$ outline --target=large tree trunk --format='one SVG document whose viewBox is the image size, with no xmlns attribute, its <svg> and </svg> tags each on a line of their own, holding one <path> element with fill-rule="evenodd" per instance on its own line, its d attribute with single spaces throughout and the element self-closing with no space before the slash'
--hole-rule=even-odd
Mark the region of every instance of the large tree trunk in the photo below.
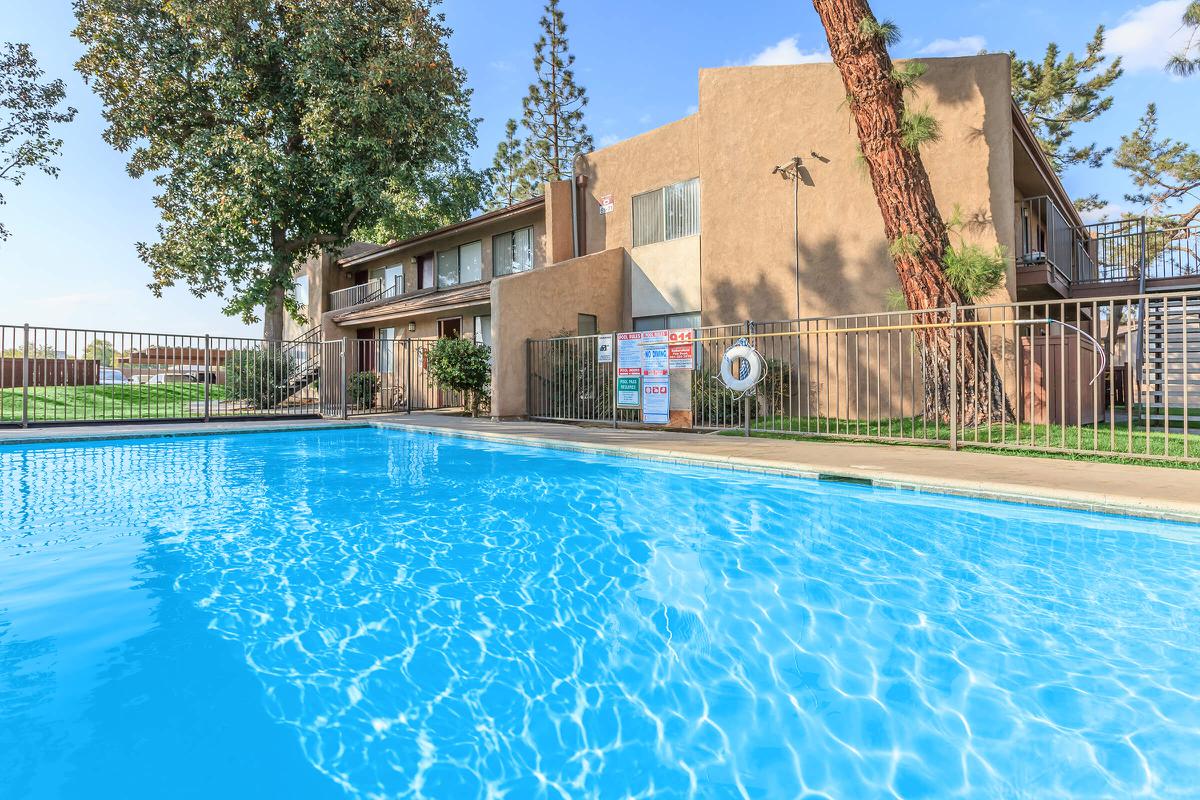
<svg viewBox="0 0 1200 800">
<path fill-rule="evenodd" d="M 893 77 L 893 65 L 882 37 L 874 29 L 875 18 L 866 0 L 812 0 L 824 26 L 833 60 L 840 72 L 889 243 L 902 291 L 910 309 L 934 309 L 966 304 L 958 291 L 951 285 L 942 267 L 948 242 L 947 231 L 936 204 L 929 178 L 918 151 L 903 143 L 904 100 L 902 87 Z M 942 419 L 949 413 L 952 338 L 957 337 L 957 363 L 961 365 L 959 398 L 960 420 L 968 426 L 1011 416 L 998 374 L 990 363 L 987 339 L 979 327 L 919 329 L 916 333 L 923 355 L 926 411 Z M 915 315 L 915 324 L 947 323 L 950 317 L 946 312 Z M 973 321 L 968 314 L 960 316 L 959 321 Z"/>
<path fill-rule="evenodd" d="M 292 260 L 287 248 L 286 234 L 278 227 L 272 229 L 272 241 L 273 253 L 270 283 L 264 305 L 263 326 L 263 338 L 267 341 L 279 341 L 283 339 L 286 310 L 284 305 L 287 289 L 292 279 Z"/>
</svg>

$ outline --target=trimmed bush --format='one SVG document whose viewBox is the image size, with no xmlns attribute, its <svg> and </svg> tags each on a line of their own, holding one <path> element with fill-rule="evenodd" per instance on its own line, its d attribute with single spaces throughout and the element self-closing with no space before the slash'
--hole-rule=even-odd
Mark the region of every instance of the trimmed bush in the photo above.
<svg viewBox="0 0 1200 800">
<path fill-rule="evenodd" d="M 271 409 L 283 402 L 290 393 L 290 383 L 293 377 L 294 364 L 285 351 L 277 345 L 267 343 L 255 349 L 239 350 L 229 353 L 225 362 L 226 379 L 225 392 L 227 398 L 246 401 L 255 408 Z"/>
<path fill-rule="evenodd" d="M 373 407 L 375 396 L 379 382 L 379 378 L 374 372 L 362 371 L 350 374 L 347 378 L 347 400 L 351 407 L 358 409 L 367 409 Z"/>
<path fill-rule="evenodd" d="M 490 347 L 462 338 L 444 338 L 438 340 L 427 352 L 427 369 L 434 382 L 440 387 L 463 393 L 466 404 L 473 417 L 477 416 L 484 405 L 490 384 Z"/>
</svg>

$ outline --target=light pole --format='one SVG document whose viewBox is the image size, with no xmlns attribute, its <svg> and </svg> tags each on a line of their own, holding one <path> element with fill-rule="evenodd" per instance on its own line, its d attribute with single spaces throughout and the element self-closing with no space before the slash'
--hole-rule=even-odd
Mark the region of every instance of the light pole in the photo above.
<svg viewBox="0 0 1200 800">
<path fill-rule="evenodd" d="M 791 160 L 773 168 L 772 174 L 779 174 L 783 179 L 791 182 L 793 186 L 793 205 L 794 251 L 795 305 L 795 318 L 799 319 L 801 315 L 800 290 L 800 251 L 798 225 L 798 197 L 799 187 L 807 172 L 803 166 L 803 159 L 799 156 L 794 156 Z"/>
</svg>

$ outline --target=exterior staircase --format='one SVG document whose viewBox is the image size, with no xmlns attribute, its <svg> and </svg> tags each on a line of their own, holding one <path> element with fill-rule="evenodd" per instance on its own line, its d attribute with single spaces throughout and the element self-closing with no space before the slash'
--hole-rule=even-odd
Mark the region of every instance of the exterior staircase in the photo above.
<svg viewBox="0 0 1200 800">
<path fill-rule="evenodd" d="M 321 331 L 319 326 L 315 326 L 302 333 L 298 338 L 285 343 L 285 353 L 293 365 L 289 379 L 282 392 L 285 404 L 308 404 L 312 402 L 302 396 L 304 391 L 319 379 L 321 368 Z"/>
<path fill-rule="evenodd" d="M 1182 430 L 1186 407 L 1189 429 L 1200 430 L 1200 299 L 1165 296 L 1146 300 L 1142 366 L 1141 373 L 1141 418 L 1155 427 L 1165 426 L 1169 422 L 1172 430 Z"/>
</svg>

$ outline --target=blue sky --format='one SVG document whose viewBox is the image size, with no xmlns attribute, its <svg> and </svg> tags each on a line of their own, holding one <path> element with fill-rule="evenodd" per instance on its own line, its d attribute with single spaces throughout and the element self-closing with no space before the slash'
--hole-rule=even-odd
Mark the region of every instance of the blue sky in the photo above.
<svg viewBox="0 0 1200 800">
<path fill-rule="evenodd" d="M 99 104 L 72 69 L 81 47 L 69 34 L 73 24 L 70 0 L 0 0 L 0 41 L 29 41 L 48 76 L 67 80 L 69 102 L 80 110 L 76 121 L 60 132 L 65 141 L 59 180 L 32 174 L 21 187 L 3 187 L 8 203 L 0 212 L 13 237 L 0 245 L 0 322 L 107 327 L 170 332 L 254 335 L 259 330 L 222 315 L 220 299 L 197 299 L 181 286 L 156 300 L 145 287 L 149 274 L 133 249 L 138 240 L 153 240 L 156 219 L 151 182 L 131 180 L 124 171 L 125 158 L 104 144 Z M 800 0 L 753 0 L 737 3 L 702 0 L 563 0 L 578 76 L 590 94 L 588 123 L 598 145 L 623 139 L 686 115 L 696 103 L 698 68 L 750 63 L 782 63 L 823 58 L 824 34 L 810 3 Z M 1017 4 L 1006 2 L 876 2 L 872 3 L 877 15 L 897 21 L 905 36 L 893 55 L 959 55 L 985 49 L 1040 57 L 1048 40 L 1055 39 L 1065 48 L 1079 50 L 1099 22 L 1110 27 L 1110 48 L 1125 56 L 1128 72 L 1118 83 L 1114 109 L 1081 135 L 1111 144 L 1134 125 L 1148 100 L 1158 101 L 1163 132 L 1196 143 L 1199 76 L 1188 81 L 1170 78 L 1161 69 L 1186 0 L 1150 3 L 1072 2 Z M 447 0 L 443 8 L 454 33 L 451 52 L 470 77 L 475 115 L 480 117 L 478 165 L 488 164 L 507 117 L 518 115 L 529 80 L 541 0 Z M 1127 186 L 1119 170 L 1080 170 L 1066 178 L 1069 190 L 1081 194 L 1096 191 L 1118 206 Z"/>
</svg>

